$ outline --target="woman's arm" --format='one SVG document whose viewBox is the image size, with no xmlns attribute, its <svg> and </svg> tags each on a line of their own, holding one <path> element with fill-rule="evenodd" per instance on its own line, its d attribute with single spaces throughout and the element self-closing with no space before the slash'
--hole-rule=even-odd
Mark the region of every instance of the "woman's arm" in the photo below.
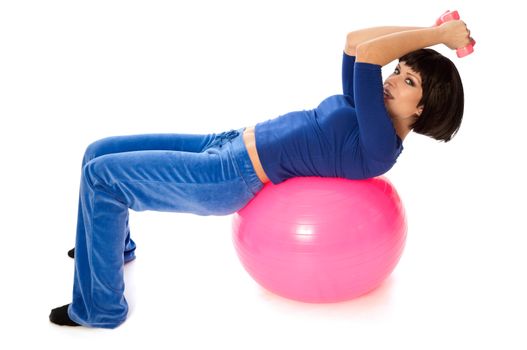
<svg viewBox="0 0 527 350">
<path fill-rule="evenodd" d="M 354 93 L 353 94 L 354 76 L 354 67 L 356 52 L 356 47 L 362 43 L 381 36 L 398 32 L 419 29 L 421 28 L 419 27 L 382 26 L 384 27 L 375 27 L 357 30 L 347 34 L 342 67 L 342 82 L 344 95 L 347 95 L 351 105 L 355 106 Z"/>
<path fill-rule="evenodd" d="M 433 27 L 415 29 L 397 32 L 374 38 L 370 40 L 360 43 L 356 48 L 356 57 L 357 62 L 362 62 L 376 64 L 383 66 L 400 57 L 412 51 L 442 43 L 453 49 L 465 46 L 470 43 L 470 34 L 464 22 L 458 20 L 446 22 L 439 26 Z"/>
<path fill-rule="evenodd" d="M 423 29 L 420 27 L 412 27 L 390 26 L 384 26 L 380 27 L 375 27 L 357 30 L 352 32 L 348 33 L 346 38 L 345 53 L 350 56 L 356 56 L 356 49 L 358 45 L 378 37 L 398 32 L 419 29 Z"/>
</svg>

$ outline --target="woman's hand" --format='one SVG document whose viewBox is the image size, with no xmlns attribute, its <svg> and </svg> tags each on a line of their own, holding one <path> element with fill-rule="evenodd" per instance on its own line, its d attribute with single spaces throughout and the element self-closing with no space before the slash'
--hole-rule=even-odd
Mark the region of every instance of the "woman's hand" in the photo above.
<svg viewBox="0 0 527 350">
<path fill-rule="evenodd" d="M 448 47 L 453 50 L 464 47 L 468 45 L 473 41 L 470 36 L 470 32 L 464 22 L 460 20 L 454 20 L 446 22 L 437 27 L 441 34 L 441 42 Z"/>
</svg>

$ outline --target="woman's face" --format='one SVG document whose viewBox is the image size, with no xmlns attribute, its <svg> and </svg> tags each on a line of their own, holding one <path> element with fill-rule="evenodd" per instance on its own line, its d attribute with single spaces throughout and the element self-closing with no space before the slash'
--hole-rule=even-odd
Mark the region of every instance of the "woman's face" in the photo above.
<svg viewBox="0 0 527 350">
<path fill-rule="evenodd" d="M 422 97 L 422 80 L 420 74 L 414 71 L 403 62 L 399 62 L 393 73 L 384 81 L 384 100 L 386 108 L 391 118 L 395 120 L 411 118 L 422 113 L 422 107 L 416 107 Z"/>
</svg>

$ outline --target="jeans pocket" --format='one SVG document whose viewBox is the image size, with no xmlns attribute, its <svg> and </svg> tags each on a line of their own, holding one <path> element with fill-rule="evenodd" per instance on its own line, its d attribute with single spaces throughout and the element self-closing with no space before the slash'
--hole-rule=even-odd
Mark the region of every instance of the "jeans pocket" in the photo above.
<svg viewBox="0 0 527 350">
<path fill-rule="evenodd" d="M 224 132 L 217 134 L 217 135 L 213 141 L 209 146 L 210 147 L 214 147 L 218 146 L 220 149 L 226 143 L 231 140 L 238 136 L 240 134 L 238 130 L 236 130 L 232 129 L 232 130 Z"/>
</svg>

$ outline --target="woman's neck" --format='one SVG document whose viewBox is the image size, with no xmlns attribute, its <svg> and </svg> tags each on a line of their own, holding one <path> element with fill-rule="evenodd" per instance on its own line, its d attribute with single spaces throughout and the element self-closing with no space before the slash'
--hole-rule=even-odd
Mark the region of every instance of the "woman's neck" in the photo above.
<svg viewBox="0 0 527 350">
<path fill-rule="evenodd" d="M 403 140 L 404 140 L 411 130 L 411 124 L 413 124 L 414 120 L 414 118 L 405 118 L 403 119 L 392 119 L 392 122 L 394 126 L 396 133 L 402 141 Z"/>
</svg>

